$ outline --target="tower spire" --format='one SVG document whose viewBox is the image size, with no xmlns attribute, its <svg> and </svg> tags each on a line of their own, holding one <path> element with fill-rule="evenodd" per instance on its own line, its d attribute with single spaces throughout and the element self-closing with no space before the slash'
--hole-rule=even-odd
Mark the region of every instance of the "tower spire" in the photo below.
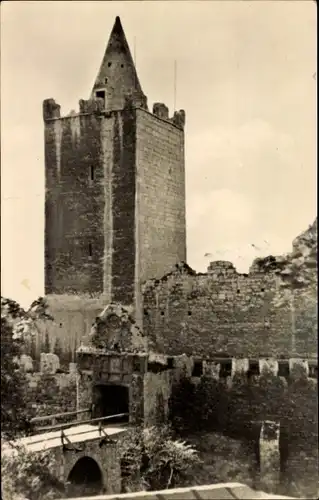
<svg viewBox="0 0 319 500">
<path fill-rule="evenodd" d="M 117 16 L 112 30 L 98 74 L 93 87 L 91 97 L 94 98 L 103 98 L 105 102 L 105 109 L 109 111 L 123 109 L 126 99 L 130 98 L 136 106 L 146 107 L 146 98 L 142 90 L 127 40 L 119 17 Z"/>
</svg>

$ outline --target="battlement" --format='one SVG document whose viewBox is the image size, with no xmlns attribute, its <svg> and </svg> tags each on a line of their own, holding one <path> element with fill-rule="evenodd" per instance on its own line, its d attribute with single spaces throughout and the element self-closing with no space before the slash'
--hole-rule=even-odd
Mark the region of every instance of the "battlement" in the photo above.
<svg viewBox="0 0 319 500">
<path fill-rule="evenodd" d="M 61 107 L 59 104 L 57 104 L 53 98 L 50 98 L 43 101 L 43 118 L 44 120 L 57 119 L 61 117 L 60 111 Z"/>
<path fill-rule="evenodd" d="M 72 110 L 67 114 L 63 116 L 61 113 L 61 107 L 53 98 L 45 99 L 43 102 L 43 117 L 44 121 L 62 119 L 76 116 L 92 114 L 108 116 L 112 114 L 113 111 L 106 111 L 104 98 L 95 95 L 91 98 L 86 100 L 82 99 L 79 100 L 79 107 L 78 111 Z M 173 116 L 169 118 L 169 109 L 164 103 L 154 103 L 153 108 L 153 115 L 160 119 L 170 123 L 183 130 L 185 126 L 185 111 L 183 110 L 175 111 Z M 133 99 L 132 97 L 128 96 L 125 100 L 125 108 L 134 108 L 148 110 L 146 97 L 141 102 Z M 113 110 L 114 112 L 118 111 L 122 111 L 122 109 L 117 110 Z"/>
<path fill-rule="evenodd" d="M 168 121 L 172 123 L 179 128 L 183 130 L 185 126 L 186 117 L 185 112 L 184 110 L 175 111 L 173 117 L 169 118 L 169 110 L 167 106 L 163 103 L 154 103 L 153 106 L 153 115 L 154 115 L 161 119 Z"/>
<path fill-rule="evenodd" d="M 79 100 L 79 107 L 78 111 L 72 110 L 67 114 L 63 116 L 61 114 L 61 105 L 57 104 L 55 100 L 51 98 L 43 101 L 43 117 L 44 121 L 48 121 L 52 120 L 68 118 L 82 115 L 95 114 L 99 115 L 105 112 L 104 107 L 104 103 L 103 99 L 94 97 L 96 98 L 85 100 L 83 99 Z"/>
<path fill-rule="evenodd" d="M 290 379 L 303 377 L 317 380 L 318 372 L 318 360 L 313 358 L 309 359 L 297 358 L 288 358 L 284 359 L 268 357 L 262 358 L 255 358 L 215 357 L 217 358 L 203 359 L 190 358 L 191 376 L 197 378 L 203 376 L 208 376 L 217 379 L 227 378 L 228 377 L 233 378 L 239 375 L 244 376 L 248 378 L 271 374 L 286 380 Z"/>
</svg>

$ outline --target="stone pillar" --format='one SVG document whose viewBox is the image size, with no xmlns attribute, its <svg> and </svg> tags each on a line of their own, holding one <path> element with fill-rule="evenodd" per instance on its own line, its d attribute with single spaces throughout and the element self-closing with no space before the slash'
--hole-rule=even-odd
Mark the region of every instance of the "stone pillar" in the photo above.
<svg viewBox="0 0 319 500">
<path fill-rule="evenodd" d="M 90 371 L 83 371 L 77 373 L 76 386 L 76 398 L 77 404 L 76 406 L 77 410 L 81 410 L 90 408 L 92 404 L 93 400 L 93 373 Z M 85 420 L 88 418 L 88 414 L 82 413 L 77 416 L 77 420 Z"/>
<path fill-rule="evenodd" d="M 134 373 L 132 376 L 129 394 L 129 420 L 130 424 L 137 425 L 142 424 L 144 417 L 144 375 L 142 374 Z"/>
<path fill-rule="evenodd" d="M 212 361 L 205 361 L 204 359 L 203 364 L 203 372 L 204 376 L 208 376 L 216 380 L 219 380 L 220 376 L 220 367 L 221 367 L 220 363 L 219 363 Z"/>
<path fill-rule="evenodd" d="M 119 454 L 118 450 L 119 442 L 114 442 L 112 443 L 108 443 L 106 449 L 105 447 L 106 452 L 107 472 L 107 484 L 104 485 L 108 495 L 121 493 L 121 467 Z"/>
<path fill-rule="evenodd" d="M 294 379 L 305 378 L 309 377 L 309 364 L 307 360 L 303 359 L 296 358 L 292 358 L 290 359 L 289 360 L 289 369 L 290 377 Z"/>
<path fill-rule="evenodd" d="M 278 375 L 279 366 L 277 360 L 273 358 L 271 358 L 261 359 L 263 358 L 259 359 L 259 367 L 260 375 L 265 375 L 263 374 L 271 373 L 276 376 Z"/>
<path fill-rule="evenodd" d="M 232 371 L 231 376 L 234 377 L 234 375 L 239 374 L 245 375 L 248 372 L 249 368 L 249 359 L 245 358 L 241 358 L 237 359 L 236 358 L 232 358 Z"/>
<path fill-rule="evenodd" d="M 263 421 L 262 424 L 259 442 L 260 473 L 260 489 L 266 492 L 275 493 L 280 483 L 280 455 L 279 442 L 280 424 L 272 421 Z"/>
</svg>

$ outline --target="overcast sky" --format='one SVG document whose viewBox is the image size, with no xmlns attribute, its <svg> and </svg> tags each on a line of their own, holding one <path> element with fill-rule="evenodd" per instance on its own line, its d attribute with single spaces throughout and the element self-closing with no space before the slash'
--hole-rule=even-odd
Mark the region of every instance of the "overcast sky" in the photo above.
<svg viewBox="0 0 319 500">
<path fill-rule="evenodd" d="M 1 12 L 1 94 L 2 216 L 2 295 L 10 296 L 25 304 L 43 293 L 44 273 L 44 153 L 42 111 L 42 100 L 53 96 L 61 105 L 63 114 L 78 108 L 79 99 L 89 97 L 116 15 L 120 16 L 132 53 L 135 39 L 137 69 L 143 90 L 151 107 L 154 101 L 165 102 L 172 112 L 174 100 L 174 59 L 177 59 L 177 86 L 176 107 L 186 110 L 186 167 L 188 263 L 198 271 L 205 271 L 211 260 L 232 260 L 239 271 L 246 272 L 255 256 L 290 251 L 292 239 L 313 222 L 316 212 L 316 2 L 296 1 L 119 2 L 22 2 L 3 2 Z"/>
</svg>

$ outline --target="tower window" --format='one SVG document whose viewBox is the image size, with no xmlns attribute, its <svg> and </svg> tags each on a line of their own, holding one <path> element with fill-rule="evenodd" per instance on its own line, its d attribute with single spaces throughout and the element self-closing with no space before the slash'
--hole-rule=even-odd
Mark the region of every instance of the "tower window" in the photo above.
<svg viewBox="0 0 319 500">
<path fill-rule="evenodd" d="M 121 64 L 121 68 L 125 67 L 124 66 L 124 64 Z"/>
<path fill-rule="evenodd" d="M 90 168 L 90 181 L 93 181 L 95 178 L 95 170 L 94 166 L 91 165 Z"/>
<path fill-rule="evenodd" d="M 103 99 L 104 101 L 105 97 L 105 91 L 101 90 L 102 91 L 97 91 L 96 93 L 96 97 L 99 98 Z"/>
<path fill-rule="evenodd" d="M 109 62 L 108 63 L 108 67 L 111 67 L 111 64 L 113 63 Z"/>
<path fill-rule="evenodd" d="M 108 80 L 106 77 L 104 81 L 105 81 L 105 84 L 107 84 Z"/>
<path fill-rule="evenodd" d="M 90 242 L 88 246 L 89 257 L 92 257 L 93 253 L 92 245 Z"/>
</svg>

